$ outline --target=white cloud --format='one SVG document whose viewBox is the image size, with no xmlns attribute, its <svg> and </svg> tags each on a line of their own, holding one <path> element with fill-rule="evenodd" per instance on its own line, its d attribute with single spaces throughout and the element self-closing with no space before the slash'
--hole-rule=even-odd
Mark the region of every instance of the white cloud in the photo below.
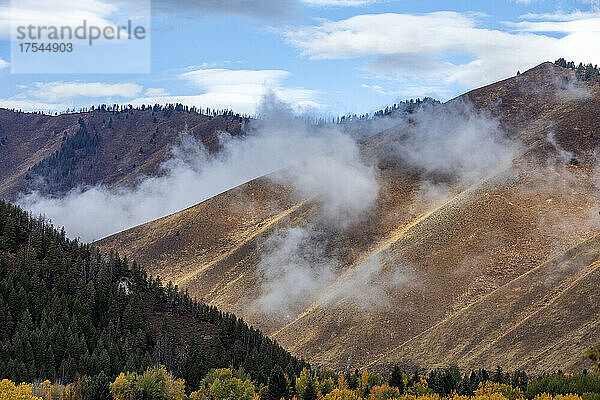
<svg viewBox="0 0 600 400">
<path fill-rule="evenodd" d="M 255 113 L 258 105 L 266 93 L 272 92 L 284 101 L 293 105 L 296 110 L 301 110 L 320 107 L 318 103 L 314 101 L 315 91 L 301 88 L 290 88 L 282 86 L 282 81 L 291 75 L 288 71 L 280 70 L 241 70 L 219 69 L 201 69 L 183 73 L 179 77 L 188 81 L 205 93 L 194 95 L 174 95 L 168 96 L 146 93 L 144 97 L 131 101 L 133 105 L 150 104 L 180 103 L 201 108 L 232 109 L 236 112 L 251 114 Z"/>
<path fill-rule="evenodd" d="M 35 89 L 30 91 L 30 94 L 38 98 L 53 102 L 56 101 L 61 101 L 78 97 L 91 97 L 95 98 L 116 96 L 119 97 L 132 98 L 139 95 L 142 90 L 142 86 L 132 83 L 119 83 L 113 84 L 97 82 L 88 83 L 78 82 L 51 82 L 47 83 L 35 83 Z"/>
<path fill-rule="evenodd" d="M 0 59 L 0 69 L 6 68 L 8 66 L 8 62 L 4 61 L 5 60 Z"/>
<path fill-rule="evenodd" d="M 240 70 L 218 69 L 201 69 L 180 74 L 180 77 L 188 80 L 192 83 L 201 88 L 209 91 L 226 92 L 231 92 L 251 94 L 265 87 L 271 87 L 278 86 L 283 79 L 287 78 L 291 74 L 287 71 L 279 70 Z"/>
<path fill-rule="evenodd" d="M 66 110 L 72 107 L 72 104 L 56 103 L 49 103 L 38 101 L 25 99 L 15 98 L 8 98 L 6 99 L 0 99 L 0 108 L 13 109 L 21 110 L 25 112 L 37 111 L 41 111 L 49 113 L 57 112 L 61 112 Z"/>
<path fill-rule="evenodd" d="M 435 82 L 426 82 L 432 80 L 423 80 L 423 82 L 412 82 L 407 79 L 385 79 L 385 77 L 378 78 L 381 82 L 377 84 L 369 84 L 365 83 L 361 84 L 362 88 L 371 90 L 382 95 L 391 96 L 398 98 L 431 97 L 441 99 L 446 98 L 452 94 L 451 88 Z"/>
<path fill-rule="evenodd" d="M 584 12 L 579 10 L 571 13 L 564 13 L 560 12 L 552 13 L 529 13 L 521 15 L 518 19 L 527 20 L 540 20 L 563 21 L 568 21 L 586 18 L 591 17 L 595 17 L 598 15 L 594 12 Z"/>
<path fill-rule="evenodd" d="M 382 54 L 397 54 L 401 53 L 414 54 L 423 53 L 424 45 L 431 46 L 430 51 L 446 47 L 457 38 L 457 32 L 467 29 L 473 25 L 473 21 L 467 17 L 455 12 L 437 12 L 421 16 L 405 14 L 386 14 L 358 15 L 345 20 L 324 22 L 319 26 L 310 26 L 288 31 L 285 35 L 290 42 L 303 50 L 303 54 L 315 59 L 340 59 Z M 443 35 L 444 32 L 452 35 Z"/>
<path fill-rule="evenodd" d="M 346 7 L 352 7 L 363 6 L 371 4 L 376 2 L 378 0 L 302 0 L 303 3 L 310 6 L 315 6 L 319 7 L 323 6 Z"/>
<path fill-rule="evenodd" d="M 481 27 L 476 15 L 451 12 L 435 12 L 421 15 L 401 14 L 386 14 L 360 15 L 339 21 L 326 21 L 316 26 L 307 26 L 287 31 L 284 37 L 311 59 L 345 59 L 365 57 L 372 57 L 366 67 L 369 71 L 380 74 L 392 74 L 413 79 L 429 80 L 427 87 L 434 82 L 448 85 L 454 83 L 470 86 L 485 84 L 515 74 L 517 70 L 524 70 L 541 62 L 561 57 L 600 64 L 600 52 L 588 43 L 600 43 L 599 20 L 600 14 L 587 13 L 577 16 L 568 21 L 522 21 L 510 25 L 511 31 L 494 30 Z M 565 34 L 559 38 L 541 34 L 549 31 Z"/>
<path fill-rule="evenodd" d="M 517 31 L 526 32 L 550 32 L 572 34 L 584 33 L 589 34 L 600 32 L 600 14 L 584 13 L 576 13 L 574 14 L 566 14 L 546 15 L 546 21 L 524 21 L 515 23 L 509 22 L 504 23 Z M 537 19 L 542 19 L 540 14 Z"/>
<path fill-rule="evenodd" d="M 145 96 L 161 96 L 168 95 L 168 94 L 164 88 L 147 88 L 144 93 Z"/>
</svg>

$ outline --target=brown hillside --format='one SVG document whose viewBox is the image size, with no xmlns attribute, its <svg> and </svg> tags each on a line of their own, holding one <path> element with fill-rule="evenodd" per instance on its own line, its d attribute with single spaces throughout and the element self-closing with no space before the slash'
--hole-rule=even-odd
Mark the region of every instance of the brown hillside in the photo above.
<svg viewBox="0 0 600 400">
<path fill-rule="evenodd" d="M 332 232 L 326 239 L 328 250 L 339 255 L 340 277 L 324 291 L 323 301 L 313 303 L 284 320 L 258 312 L 252 303 L 259 293 L 256 268 L 261 259 L 267 236 L 285 227 L 319 224 L 319 199 L 298 199 L 265 176 L 184 211 L 103 239 L 99 244 L 106 249 L 114 248 L 141 261 L 153 273 L 176 282 L 205 301 L 236 313 L 268 333 L 291 352 L 315 363 L 340 369 L 365 366 L 380 367 L 396 362 L 429 368 L 455 361 L 462 367 L 524 367 L 533 372 L 581 367 L 584 351 L 592 342 L 593 318 L 600 309 L 600 301 L 586 292 L 599 283 L 596 269 L 598 221 L 596 177 L 592 154 L 600 139 L 597 121 L 600 111 L 600 87 L 575 83 L 571 71 L 545 63 L 523 74 L 464 94 L 475 108 L 495 115 L 512 138 L 521 143 L 523 150 L 510 166 L 468 187 L 451 186 L 451 195 L 443 200 L 428 200 L 419 193 L 423 177 L 395 164 L 381 163 L 380 183 L 383 190 L 372 213 L 344 231 Z M 361 262 L 377 254 L 383 268 L 373 281 L 383 287 L 386 277 L 401 265 L 409 278 L 406 282 L 385 287 L 388 299 L 366 307 L 355 302 L 350 295 L 335 296 L 340 286 L 363 273 Z M 393 128 L 363 144 L 368 153 L 377 153 L 403 134 Z M 547 141 L 550 132 L 564 150 L 562 154 Z M 563 76 L 569 76 L 571 87 L 562 91 L 560 83 Z M 580 165 L 567 165 L 572 152 L 577 156 Z M 356 296 L 367 287 L 366 283 L 355 287 Z"/>
<path fill-rule="evenodd" d="M 443 366 L 458 360 L 463 364 L 494 368 L 494 363 L 529 370 L 551 370 L 557 367 L 554 358 L 572 367 L 585 368 L 587 363 L 581 356 L 581 345 L 587 343 L 596 343 L 595 332 L 597 326 L 598 296 L 593 288 L 598 285 L 600 260 L 600 237 L 596 235 L 545 263 L 538 266 L 423 332 L 396 347 L 370 364 L 375 365 L 388 362 L 415 362 L 407 355 L 417 353 L 428 366 Z"/>
<path fill-rule="evenodd" d="M 54 152 L 60 147 L 63 131 L 71 129 L 77 124 L 77 115 L 66 115 L 59 118 L 43 115 L 19 113 L 7 110 L 0 109 L 0 139 L 3 139 L 0 146 L 0 195 L 4 197 L 13 192 L 15 188 L 25 185 L 24 177 L 28 169 Z"/>
<path fill-rule="evenodd" d="M 36 189 L 46 193 L 63 193 L 77 186 L 97 185 L 116 186 L 134 183 L 139 176 L 156 174 L 160 164 L 168 158 L 168 152 L 180 139 L 180 133 L 185 130 L 201 141 L 210 152 L 218 149 L 218 132 L 228 132 L 234 135 L 241 134 L 244 119 L 236 116 L 206 116 L 195 112 L 133 109 L 114 113 L 98 109 L 89 112 L 51 116 L 0 110 L 0 137 L 5 139 L 5 145 L 0 146 L 0 197 L 14 200 L 18 193 Z M 83 120 L 90 137 L 97 137 L 97 146 L 76 150 L 73 157 L 63 164 L 68 165 L 68 169 L 50 160 L 51 155 L 75 136 L 80 127 L 79 118 Z M 27 170 L 44 161 L 50 163 L 34 173 L 26 180 Z M 58 174 L 58 179 L 48 179 L 53 174 Z"/>
</svg>

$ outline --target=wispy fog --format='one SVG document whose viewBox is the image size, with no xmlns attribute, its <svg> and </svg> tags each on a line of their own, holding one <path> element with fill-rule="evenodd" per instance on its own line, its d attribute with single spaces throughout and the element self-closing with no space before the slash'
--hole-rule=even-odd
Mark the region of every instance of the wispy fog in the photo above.
<svg viewBox="0 0 600 400">
<path fill-rule="evenodd" d="M 460 102 L 426 108 L 396 120 L 375 121 L 362 132 L 337 125 L 316 126 L 294 115 L 290 107 L 267 95 L 260 109 L 260 118 L 252 122 L 245 137 L 232 137 L 225 133 L 219 136 L 223 149 L 216 154 L 209 154 L 198 139 L 183 131 L 180 141 L 160 168 L 160 175 L 142 178 L 133 188 L 76 188 L 62 198 L 45 197 L 36 192 L 20 198 L 20 204 L 35 213 L 44 214 L 58 225 L 64 225 L 69 234 L 90 241 L 188 207 L 252 179 L 269 174 L 271 179 L 291 187 L 299 200 L 309 199 L 319 205 L 313 220 L 304 222 L 301 226 L 281 227 L 264 239 L 257 269 L 257 291 L 251 306 L 256 311 L 279 318 L 290 319 L 312 304 L 327 306 L 349 301 L 361 308 L 390 305 L 390 293 L 417 283 L 417 277 L 409 265 L 387 265 L 382 254 L 367 256 L 355 266 L 342 268 L 335 254 L 327 250 L 331 239 L 343 234 L 353 224 L 368 223 L 369 213 L 375 209 L 381 192 L 377 162 L 380 157 L 393 158 L 404 168 L 423 173 L 421 199 L 428 202 L 444 196 L 454 188 L 471 184 L 509 163 L 518 152 L 518 148 L 506 138 L 497 121 Z M 358 140 L 370 135 L 376 127 L 389 128 L 382 148 L 368 156 L 360 151 Z"/>
<path fill-rule="evenodd" d="M 400 262 L 386 263 L 386 252 L 368 255 L 354 266 L 342 268 L 338 259 L 324 250 L 335 235 L 342 235 L 349 224 L 360 224 L 363 216 L 374 207 L 380 190 L 373 167 L 351 149 L 342 149 L 334 154 L 325 153 L 304 162 L 301 168 L 287 170 L 276 176 L 288 178 L 286 182 L 306 197 L 317 192 L 324 218 L 304 226 L 284 229 L 273 233 L 266 241 L 262 251 L 262 262 L 258 265 L 259 297 L 252 305 L 257 311 L 289 321 L 311 305 L 330 307 L 349 302 L 359 307 L 385 307 L 391 304 L 391 296 L 419 284 L 419 277 L 410 264 Z M 466 187 L 510 164 L 519 151 L 519 147 L 508 139 L 496 120 L 485 114 L 475 112 L 469 104 L 454 102 L 440 107 L 426 107 L 408 117 L 396 120 L 395 128 L 385 133 L 385 137 L 375 149 L 373 156 L 396 160 L 403 169 L 421 173 L 422 178 L 418 201 L 425 201 L 433 206 L 438 199 L 447 197 L 453 189 Z"/>
<path fill-rule="evenodd" d="M 497 120 L 484 113 L 475 111 L 470 104 L 460 101 L 453 101 L 441 107 L 434 107 L 421 110 L 410 119 L 401 121 L 404 134 L 398 138 L 393 147 L 393 154 L 408 165 L 428 174 L 442 175 L 452 182 L 466 184 L 471 184 L 491 173 L 498 168 L 505 166 L 518 154 L 519 146 L 508 139 Z"/>
<path fill-rule="evenodd" d="M 295 116 L 289 107 L 271 96 L 264 98 L 260 113 L 262 119 L 252 123 L 245 138 L 234 138 L 225 133 L 220 136 L 222 151 L 215 155 L 209 154 L 198 140 L 186 132 L 182 132 L 179 145 L 171 149 L 169 158 L 160 167 L 160 175 L 142 178 L 134 188 L 109 188 L 101 186 L 74 189 L 62 197 L 48 197 L 35 192 L 22 196 L 17 203 L 36 214 L 43 214 L 57 225 L 64 226 L 69 235 L 78 236 L 85 241 L 93 241 L 122 230 L 172 213 L 198 203 L 245 182 L 289 166 L 294 166 L 277 178 L 296 184 L 300 195 L 318 194 L 327 199 L 326 215 L 339 215 L 335 209 L 348 206 L 350 214 L 358 211 L 375 197 L 376 188 L 373 184 L 373 169 L 358 164 L 358 148 L 354 139 L 335 127 L 317 127 Z M 356 184 L 362 193 L 359 197 L 343 180 L 336 181 L 335 177 L 338 173 L 346 179 L 357 179 Z M 315 180 L 315 175 L 322 166 L 328 171 L 323 180 Z M 305 167 L 307 172 L 299 172 Z M 337 195 L 332 197 L 333 190 Z"/>
</svg>

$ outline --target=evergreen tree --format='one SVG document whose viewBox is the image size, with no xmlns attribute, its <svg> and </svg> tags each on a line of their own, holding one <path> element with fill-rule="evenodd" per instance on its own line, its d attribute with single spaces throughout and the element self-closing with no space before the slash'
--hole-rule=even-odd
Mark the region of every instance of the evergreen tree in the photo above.
<svg viewBox="0 0 600 400">
<path fill-rule="evenodd" d="M 19 242 L 19 227 L 16 219 L 11 216 L 9 216 L 6 222 L 4 229 L 3 248 L 12 253 L 16 252 Z"/>
<path fill-rule="evenodd" d="M 349 389 L 354 390 L 355 390 L 358 388 L 359 384 L 359 373 L 357 368 L 350 376 L 348 380 L 347 379 L 348 383 Z"/>
<path fill-rule="evenodd" d="M 314 380 L 311 377 L 308 381 L 302 400 L 316 400 L 317 396 Z"/>
<path fill-rule="evenodd" d="M 497 368 L 494 373 L 492 377 L 492 381 L 495 383 L 505 383 L 505 380 L 503 371 L 501 367 L 499 366 L 497 366 Z"/>
<path fill-rule="evenodd" d="M 279 365 L 275 365 L 271 372 L 268 382 L 267 400 L 280 400 L 281 398 L 285 398 L 288 394 L 288 385 L 287 380 L 283 371 Z"/>
<path fill-rule="evenodd" d="M 109 382 L 108 378 L 103 371 L 98 374 L 90 379 L 84 394 L 83 400 L 112 400 L 113 398 L 110 389 Z"/>
<path fill-rule="evenodd" d="M 402 372 L 398 366 L 399 365 L 394 365 L 394 367 L 389 382 L 390 386 L 398 388 L 398 389 L 401 395 L 402 393 L 403 395 L 405 386 Z"/>
</svg>

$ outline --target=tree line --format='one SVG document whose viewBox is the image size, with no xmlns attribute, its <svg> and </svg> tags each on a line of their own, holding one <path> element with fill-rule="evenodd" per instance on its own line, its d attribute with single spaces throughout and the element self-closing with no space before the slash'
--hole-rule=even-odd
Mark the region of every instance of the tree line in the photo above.
<svg viewBox="0 0 600 400">
<path fill-rule="evenodd" d="M 597 65 L 594 65 L 590 63 L 584 64 L 580 62 L 577 66 L 574 61 L 569 61 L 567 62 L 565 58 L 560 58 L 555 61 L 555 65 L 575 71 L 576 76 L 578 80 L 584 81 L 588 81 L 597 80 L 600 76 L 600 70 Z"/>
<path fill-rule="evenodd" d="M 0 380 L 0 397 L 4 400 L 156 400 L 286 400 L 471 400 L 600 400 L 600 379 L 585 372 L 574 374 L 558 372 L 530 379 L 521 371 L 506 373 L 499 367 L 495 371 L 477 370 L 462 373 L 456 366 L 419 373 L 407 374 L 395 365 L 391 373 L 374 374 L 368 371 L 338 374 L 326 369 L 309 370 L 305 368 L 297 375 L 276 365 L 272 370 L 266 384 L 257 382 L 244 369 L 224 368 L 214 369 L 207 373 L 194 390 L 189 389 L 185 380 L 174 375 L 164 366 L 149 367 L 143 372 L 124 372 L 112 379 L 102 372 L 94 377 L 81 376 L 75 382 L 67 384 L 52 383 L 48 380 L 31 384 L 17 384 L 9 380 Z"/>
</svg>

